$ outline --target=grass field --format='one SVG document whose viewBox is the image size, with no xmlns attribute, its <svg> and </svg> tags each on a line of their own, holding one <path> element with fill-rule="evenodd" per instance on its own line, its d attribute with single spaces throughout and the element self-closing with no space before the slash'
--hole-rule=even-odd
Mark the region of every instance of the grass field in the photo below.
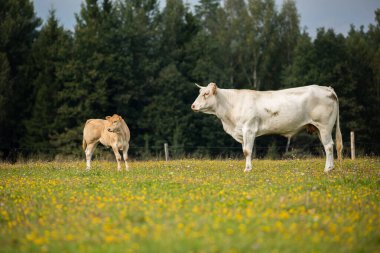
<svg viewBox="0 0 380 253">
<path fill-rule="evenodd" d="M 85 162 L 40 162 L 11 164 L 0 164 L 0 252 L 380 252 L 380 158 L 345 160 L 341 169 L 337 168 L 329 174 L 323 173 L 324 159 L 277 161 L 258 160 L 253 162 L 253 171 L 243 174 L 244 162 L 233 160 L 183 160 L 167 162 L 130 162 L 130 172 L 116 172 L 116 163 L 93 161 L 93 171 L 85 172 Z"/>
</svg>

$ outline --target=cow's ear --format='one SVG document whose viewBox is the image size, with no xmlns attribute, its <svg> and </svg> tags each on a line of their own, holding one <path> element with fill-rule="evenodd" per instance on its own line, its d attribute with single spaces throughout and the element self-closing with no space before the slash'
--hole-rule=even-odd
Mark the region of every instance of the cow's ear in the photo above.
<svg viewBox="0 0 380 253">
<path fill-rule="evenodd" d="M 214 96 L 216 93 L 217 89 L 217 85 L 214 83 L 209 84 L 211 85 L 211 92 Z"/>
</svg>

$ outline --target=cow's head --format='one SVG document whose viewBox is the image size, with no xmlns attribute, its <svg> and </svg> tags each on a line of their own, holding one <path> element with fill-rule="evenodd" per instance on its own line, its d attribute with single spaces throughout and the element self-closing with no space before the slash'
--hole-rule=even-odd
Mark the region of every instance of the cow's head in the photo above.
<svg viewBox="0 0 380 253">
<path fill-rule="evenodd" d="M 106 119 L 107 120 L 109 124 L 108 123 L 107 131 L 116 133 L 119 132 L 120 132 L 121 128 L 122 117 L 116 114 L 112 115 L 114 116 L 107 116 Z"/>
<path fill-rule="evenodd" d="M 200 86 L 197 83 L 196 86 L 200 88 L 199 93 L 199 95 L 194 102 L 191 107 L 192 110 L 196 112 L 212 113 L 215 112 L 216 100 L 217 86 L 215 83 L 211 83 L 207 85 L 209 86 L 204 87 Z"/>
</svg>

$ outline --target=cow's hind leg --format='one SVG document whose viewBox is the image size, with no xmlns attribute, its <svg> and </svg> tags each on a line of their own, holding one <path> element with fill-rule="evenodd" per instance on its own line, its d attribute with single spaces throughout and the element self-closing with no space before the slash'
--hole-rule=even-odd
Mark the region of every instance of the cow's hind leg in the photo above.
<svg viewBox="0 0 380 253">
<path fill-rule="evenodd" d="M 86 170 L 90 170 L 91 168 L 91 161 L 93 153 L 97 145 L 97 143 L 90 143 L 92 144 L 88 144 L 85 150 L 86 160 Z"/>
<path fill-rule="evenodd" d="M 333 140 L 332 138 L 331 131 L 329 131 L 325 129 L 320 129 L 319 132 L 319 136 L 322 143 L 323 144 L 326 155 L 326 160 L 325 167 L 324 171 L 327 172 L 331 171 L 333 168 L 334 167 L 333 162 L 334 157 L 333 156 Z"/>
<path fill-rule="evenodd" d="M 252 171 L 252 160 L 251 162 L 252 156 L 252 151 L 254 143 L 255 135 L 252 130 L 245 130 L 247 131 L 243 131 L 243 152 L 246 160 L 246 164 L 244 172 L 249 172 L 251 169 Z"/>
<path fill-rule="evenodd" d="M 125 146 L 123 150 L 123 156 L 125 163 L 126 171 L 130 170 L 129 169 L 128 162 L 127 163 L 128 158 L 128 154 L 129 144 Z"/>
<path fill-rule="evenodd" d="M 121 160 L 121 156 L 120 154 L 117 146 L 112 146 L 113 152 L 114 152 L 117 163 L 117 170 L 119 171 L 121 170 L 121 166 L 120 164 Z"/>
</svg>

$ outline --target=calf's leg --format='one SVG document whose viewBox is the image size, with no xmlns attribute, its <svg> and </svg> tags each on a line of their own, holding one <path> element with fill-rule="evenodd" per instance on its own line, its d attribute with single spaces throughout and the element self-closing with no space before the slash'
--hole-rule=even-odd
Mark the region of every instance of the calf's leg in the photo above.
<svg viewBox="0 0 380 253">
<path fill-rule="evenodd" d="M 97 145 L 97 143 L 90 143 L 92 144 L 88 144 L 85 150 L 86 160 L 86 170 L 90 170 L 91 168 L 91 159 L 94 151 Z"/>
<path fill-rule="evenodd" d="M 115 146 L 112 146 L 113 152 L 114 152 L 117 163 L 117 170 L 120 171 L 121 169 L 120 160 L 121 162 L 121 156 L 119 152 L 118 148 L 115 144 Z"/>
<path fill-rule="evenodd" d="M 125 163 L 126 171 L 130 170 L 129 169 L 128 162 L 127 164 L 128 156 L 128 152 L 129 146 L 128 144 L 124 147 L 123 152 L 123 156 Z"/>
</svg>

